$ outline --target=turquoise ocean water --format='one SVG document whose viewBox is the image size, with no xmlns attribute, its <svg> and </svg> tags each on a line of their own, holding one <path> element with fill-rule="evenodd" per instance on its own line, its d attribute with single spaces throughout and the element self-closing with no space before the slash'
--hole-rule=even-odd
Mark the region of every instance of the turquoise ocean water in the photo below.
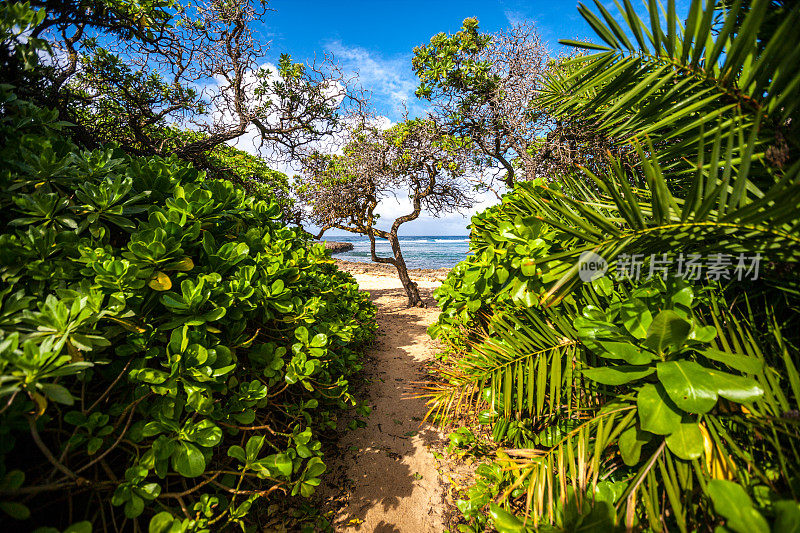
<svg viewBox="0 0 800 533">
<path fill-rule="evenodd" d="M 467 257 L 469 246 L 469 239 L 465 236 L 399 236 L 401 249 L 406 263 L 409 268 L 421 268 L 428 269 L 451 268 Z M 351 251 L 335 254 L 335 258 L 356 262 L 371 262 L 369 239 L 365 236 L 354 235 L 350 236 L 324 236 L 325 240 L 340 242 L 352 242 L 355 248 Z M 387 241 L 383 239 L 376 239 L 376 251 L 379 256 L 386 257 L 391 257 L 391 249 Z"/>
</svg>

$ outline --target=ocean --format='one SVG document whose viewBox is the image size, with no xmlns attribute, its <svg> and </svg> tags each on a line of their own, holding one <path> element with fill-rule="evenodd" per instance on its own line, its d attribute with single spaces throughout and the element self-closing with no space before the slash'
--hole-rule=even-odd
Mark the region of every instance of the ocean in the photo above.
<svg viewBox="0 0 800 533">
<path fill-rule="evenodd" d="M 443 268 L 451 268 L 461 261 L 465 259 L 469 251 L 469 239 L 465 236 L 400 236 L 399 240 L 404 259 L 408 268 L 436 269 Z M 336 254 L 332 257 L 348 261 L 359 262 L 371 262 L 370 242 L 368 237 L 359 235 L 349 235 L 347 236 L 323 236 L 324 240 L 339 242 L 351 242 L 354 246 L 353 250 Z M 392 257 L 391 248 L 387 240 L 376 238 L 376 252 L 379 257 Z"/>
</svg>

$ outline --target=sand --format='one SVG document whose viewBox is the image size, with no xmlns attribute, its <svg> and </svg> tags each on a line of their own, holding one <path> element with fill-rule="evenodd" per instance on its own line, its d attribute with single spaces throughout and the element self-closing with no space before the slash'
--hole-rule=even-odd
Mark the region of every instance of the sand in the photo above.
<svg viewBox="0 0 800 533">
<path fill-rule="evenodd" d="M 425 364 L 437 353 L 437 345 L 426 333 L 426 327 L 435 321 L 439 312 L 431 293 L 440 282 L 434 280 L 445 276 L 441 271 L 410 272 L 429 308 L 406 308 L 407 298 L 395 273 L 372 265 L 337 261 L 340 267 L 353 273 L 361 289 L 369 292 L 378 309 L 377 319 L 379 326 L 377 341 L 366 355 L 364 377 L 368 383 L 361 395 L 373 409 L 367 420 L 367 427 L 345 432 L 339 440 L 337 457 L 329 466 L 320 494 L 336 531 L 425 533 L 445 531 L 446 491 L 438 470 L 438 462 L 431 451 L 442 449 L 445 439 L 443 432 L 422 420 L 426 412 L 424 400 L 412 397 L 415 386 L 426 379 Z"/>
<path fill-rule="evenodd" d="M 344 270 L 349 272 L 354 275 L 365 274 L 372 276 L 379 276 L 398 278 L 396 267 L 386 264 L 359 262 L 354 262 L 336 259 L 336 263 L 340 270 Z M 431 287 L 435 288 L 446 278 L 451 269 L 442 268 L 440 269 L 408 269 L 409 274 L 412 279 L 416 281 L 435 282 Z M 402 290 L 398 279 L 397 284 L 398 290 Z M 430 302 L 435 305 L 435 299 Z"/>
</svg>

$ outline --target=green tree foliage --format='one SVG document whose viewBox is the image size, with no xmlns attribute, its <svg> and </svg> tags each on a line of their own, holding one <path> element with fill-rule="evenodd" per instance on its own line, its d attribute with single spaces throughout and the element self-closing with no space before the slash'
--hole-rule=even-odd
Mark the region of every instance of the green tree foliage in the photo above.
<svg viewBox="0 0 800 533">
<path fill-rule="evenodd" d="M 335 426 L 339 411 L 356 405 L 349 386 L 350 376 L 360 369 L 359 348 L 375 334 L 374 308 L 349 275 L 338 271 L 321 246 L 312 244 L 305 233 L 280 223 L 281 207 L 272 200 L 255 198 L 227 181 L 214 180 L 180 159 L 129 155 L 115 145 L 85 150 L 70 139 L 70 126 L 58 120 L 58 114 L 18 97 L 9 86 L 0 87 L 0 229 L 0 519 L 4 530 L 30 530 L 42 526 L 75 532 L 96 530 L 217 531 L 269 517 L 273 512 L 259 502 L 313 494 L 326 468 L 320 435 Z M 25 24 L 32 11 L 3 4 L 4 35 Z M 260 174 L 265 168 L 240 166 L 241 153 L 227 152 L 219 155 L 238 172 Z"/>
<path fill-rule="evenodd" d="M 800 253 L 800 168 L 796 122 L 798 70 L 789 67 L 800 45 L 796 31 L 800 8 L 785 8 L 778 23 L 770 14 L 771 2 L 739 3 L 719 11 L 712 2 L 693 1 L 686 21 L 678 25 L 674 2 L 648 4 L 650 22 L 642 22 L 629 2 L 620 4 L 622 25 L 598 2 L 594 11 L 578 8 L 603 43 L 572 43 L 596 52 L 573 58 L 553 73 L 541 97 L 556 115 L 591 121 L 598 130 L 629 143 L 633 157 L 629 166 L 612 157 L 605 172 L 553 176 L 555 184 L 522 183 L 497 206 L 472 219 L 472 257 L 456 267 L 436 294 L 444 311 L 430 331 L 452 347 L 443 380 L 432 393 L 432 412 L 444 417 L 473 410 L 497 444 L 496 459 L 478 468 L 478 481 L 457 504 L 468 520 L 462 531 L 481 531 L 488 524 L 500 531 L 552 530 L 559 531 L 666 530 L 781 531 L 800 517 L 797 491 L 800 394 L 797 276 Z M 610 264 L 606 276 L 580 277 L 588 253 L 600 254 Z M 703 257 L 704 276 L 679 276 L 680 261 L 691 253 Z M 736 259 L 759 257 L 761 268 L 758 279 L 746 276 Z M 643 259 L 641 277 L 625 275 L 622 260 L 637 255 Z M 710 263 L 722 253 L 734 258 L 721 275 L 713 275 Z M 761 24 L 775 24 L 769 39 Z"/>
<path fill-rule="evenodd" d="M 550 176 L 572 171 L 579 164 L 596 170 L 602 165 L 609 150 L 617 154 L 623 153 L 619 146 L 593 127 L 591 122 L 576 116 L 554 115 L 547 104 L 538 97 L 551 72 L 561 61 L 552 58 L 546 46 L 532 25 L 522 24 L 494 34 L 480 33 L 477 18 L 464 19 L 461 30 L 451 35 L 441 33 L 432 37 L 429 44 L 415 48 L 412 66 L 420 81 L 415 95 L 430 102 L 438 119 L 449 133 L 470 139 L 475 155 L 475 173 L 480 176 L 476 187 L 495 190 L 494 178 L 500 178 L 507 189 L 513 188 L 515 182 Z"/>
<path fill-rule="evenodd" d="M 38 2 L 10 5 L 10 10 L 31 8 L 34 15 L 16 35 L 4 41 L 0 53 L 0 78 L 16 87 L 17 95 L 42 107 L 56 109 L 62 119 L 74 124 L 71 136 L 82 148 L 94 149 L 113 141 L 132 155 L 174 155 L 215 176 L 237 181 L 238 176 L 214 166 L 220 159 L 209 155 L 213 149 L 247 134 L 255 134 L 268 158 L 291 159 L 310 145 L 334 138 L 341 131 L 341 111 L 351 103 L 360 103 L 350 82 L 328 56 L 317 64 L 298 64 L 284 53 L 274 68 L 267 68 L 267 46 L 255 36 L 253 26 L 263 22 L 268 10 L 265 3 L 237 0 L 221 2 L 180 3 L 169 0 L 118 3 L 100 0 L 87 2 Z M 51 52 L 36 68 L 30 68 L 30 56 L 23 55 L 30 42 L 47 45 Z M 279 180 L 271 185 L 288 197 L 288 187 Z M 176 131 L 192 131 L 194 135 L 176 135 Z"/>
<path fill-rule="evenodd" d="M 472 201 L 464 175 L 468 168 L 469 140 L 444 133 L 434 119 L 408 119 L 386 130 L 370 124 L 362 124 L 352 129 L 341 155 L 315 153 L 304 160 L 306 179 L 298 184 L 297 192 L 301 200 L 310 209 L 309 218 L 321 228 L 319 236 L 329 229 L 334 228 L 369 236 L 371 243 L 372 261 L 395 266 L 408 297 L 409 306 L 424 306 L 416 285 L 409 277 L 398 238 L 400 226 L 419 217 L 424 209 L 433 216 L 469 207 Z M 397 194 L 407 195 L 411 206 L 410 212 L 397 217 L 387 231 L 377 227 L 379 214 L 375 212 L 381 201 Z M 375 246 L 376 238 L 387 239 L 392 249 L 392 257 L 378 257 Z"/>
<path fill-rule="evenodd" d="M 486 166 L 500 165 L 504 171 L 503 182 L 509 187 L 513 186 L 517 170 L 513 163 L 516 158 L 520 162 L 527 156 L 532 132 L 541 118 L 539 111 L 532 106 L 532 99 L 548 58 L 547 51 L 531 28 L 515 28 L 506 35 L 480 34 L 477 18 L 464 19 L 461 30 L 453 35 L 441 33 L 434 36 L 429 44 L 415 48 L 411 66 L 421 81 L 415 95 L 433 103 L 443 122 L 448 125 L 452 133 L 471 138 L 486 160 Z"/>
</svg>

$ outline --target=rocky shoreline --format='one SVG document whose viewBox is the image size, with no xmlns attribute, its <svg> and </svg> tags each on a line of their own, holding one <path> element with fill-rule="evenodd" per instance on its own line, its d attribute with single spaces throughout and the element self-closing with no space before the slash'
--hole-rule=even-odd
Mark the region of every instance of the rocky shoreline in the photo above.
<svg viewBox="0 0 800 533">
<path fill-rule="evenodd" d="M 344 252 L 349 251 L 353 249 L 353 244 L 348 242 L 323 241 L 326 250 L 331 252 L 331 254 L 335 254 Z"/>
</svg>

